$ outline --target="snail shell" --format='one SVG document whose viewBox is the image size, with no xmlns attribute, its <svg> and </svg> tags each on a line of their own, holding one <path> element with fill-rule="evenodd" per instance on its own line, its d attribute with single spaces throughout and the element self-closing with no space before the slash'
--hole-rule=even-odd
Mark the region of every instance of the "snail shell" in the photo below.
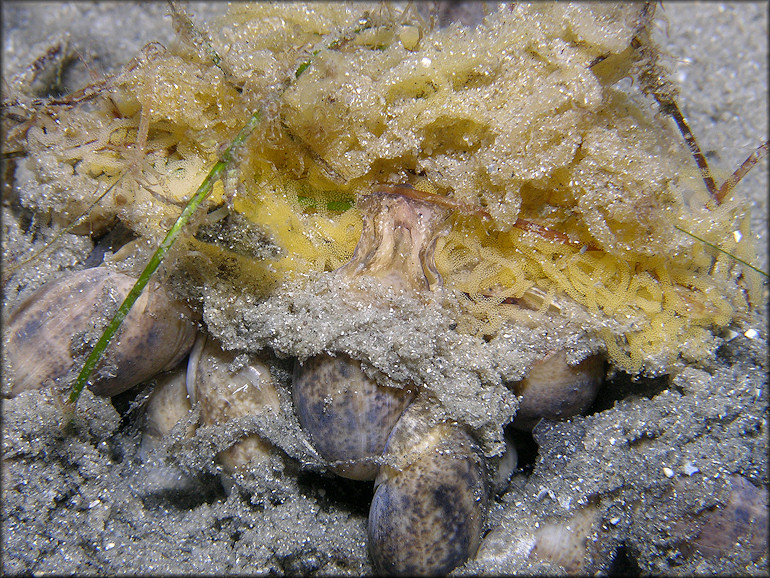
<svg viewBox="0 0 770 578">
<path fill-rule="evenodd" d="M 456 423 L 448 422 L 431 423 L 430 416 L 421 402 L 410 406 L 395 426 L 386 446 L 384 463 L 375 482 L 376 490 L 371 506 L 368 525 L 369 548 L 375 568 L 379 573 L 402 575 L 438 575 L 447 573 L 475 555 L 479 545 L 488 496 L 486 464 L 480 448 L 471 435 Z"/>
<path fill-rule="evenodd" d="M 142 453 L 146 454 L 157 447 L 161 441 L 173 428 L 179 421 L 188 416 L 191 406 L 187 392 L 186 379 L 186 371 L 180 370 L 160 376 L 155 387 L 150 396 L 145 407 L 145 421 L 142 438 Z M 192 435 L 191 430 L 187 435 Z"/>
<path fill-rule="evenodd" d="M 163 447 L 164 441 L 177 423 L 189 416 L 191 407 L 186 388 L 186 368 L 180 367 L 176 371 L 163 374 L 156 379 L 156 385 L 149 397 L 145 409 L 140 452 L 145 474 L 144 489 L 150 492 L 199 492 L 201 489 L 196 479 L 176 465 L 167 463 L 162 459 L 156 460 L 152 454 Z M 195 424 L 188 424 L 183 436 L 190 437 L 194 434 Z"/>
<path fill-rule="evenodd" d="M 342 353 L 334 357 L 327 355 L 316 356 L 301 364 L 297 362 L 294 369 L 293 397 L 298 419 L 311 438 L 313 445 L 322 457 L 331 462 L 350 462 L 345 464 L 331 466 L 332 471 L 343 477 L 358 480 L 371 480 L 376 477 L 378 468 L 376 460 L 382 453 L 391 430 L 413 397 L 411 390 L 380 386 L 363 372 L 359 362 Z"/>
<path fill-rule="evenodd" d="M 53 381 L 61 380 L 74 368 L 74 352 L 82 335 L 100 335 L 102 325 L 94 326 L 102 321 L 106 324 L 105 311 L 114 311 L 137 281 L 129 276 L 100 266 L 66 274 L 36 291 L 12 313 L 8 321 L 7 355 L 14 372 L 11 396 L 29 389 L 37 389 Z M 192 320 L 192 311 L 185 305 L 175 301 L 160 287 L 147 287 L 124 321 L 120 331 L 107 348 L 87 386 L 97 395 L 112 396 L 125 391 L 159 373 L 173 368 L 187 355 L 195 339 L 196 325 Z"/>
<path fill-rule="evenodd" d="M 547 520 L 538 527 L 534 534 L 534 546 L 529 555 L 530 560 L 557 564 L 565 569 L 568 575 L 591 574 L 597 571 L 601 566 L 600 561 L 604 558 L 599 554 L 598 545 L 591 540 L 592 534 L 601 522 L 599 509 L 591 504 L 573 512 L 569 518 Z"/>
<path fill-rule="evenodd" d="M 591 575 L 605 570 L 614 555 L 614 547 L 612 541 L 601 535 L 603 522 L 602 511 L 597 504 L 590 503 L 582 507 L 565 512 L 561 515 L 540 519 L 529 511 L 518 512 L 505 523 L 497 526 L 486 535 L 476 558 L 483 563 L 499 565 L 505 568 L 535 568 L 537 573 L 546 570 L 554 573 L 560 570 L 568 575 Z"/>
<path fill-rule="evenodd" d="M 681 541 L 679 548 L 688 559 L 696 553 L 705 557 L 719 557 L 729 555 L 730 552 L 741 550 L 749 555 L 753 562 L 768 554 L 768 493 L 766 488 L 755 486 L 740 475 L 729 476 L 730 493 L 726 503 L 721 507 L 701 512 L 692 519 L 684 520 L 674 528 L 673 535 L 684 538 L 695 524 L 702 524 L 695 538 Z"/>
<path fill-rule="evenodd" d="M 504 436 L 505 448 L 504 453 L 498 458 L 489 459 L 487 463 L 491 470 L 490 474 L 491 486 L 496 493 L 502 492 L 508 487 L 510 479 L 518 467 L 518 462 L 519 458 L 516 446 L 507 432 Z"/>
<path fill-rule="evenodd" d="M 533 366 L 525 379 L 508 385 L 520 398 L 520 404 L 512 425 L 518 429 L 531 430 L 540 419 L 559 420 L 583 413 L 592 404 L 596 397 L 603 378 L 603 359 L 597 355 L 588 357 L 576 365 L 570 366 L 566 360 L 565 350 L 557 350 Z"/>
<path fill-rule="evenodd" d="M 203 336 L 197 342 L 190 356 L 187 375 L 187 388 L 192 404 L 199 400 L 201 411 L 200 419 L 204 426 L 224 423 L 239 417 L 270 412 L 276 415 L 280 412 L 279 399 L 268 366 L 251 354 L 244 363 L 236 364 L 236 354 L 223 350 L 217 340 Z M 263 461 L 268 459 L 272 451 L 272 444 L 255 434 L 241 440 L 218 454 L 218 459 L 226 472 L 230 473 L 254 460 Z"/>
</svg>

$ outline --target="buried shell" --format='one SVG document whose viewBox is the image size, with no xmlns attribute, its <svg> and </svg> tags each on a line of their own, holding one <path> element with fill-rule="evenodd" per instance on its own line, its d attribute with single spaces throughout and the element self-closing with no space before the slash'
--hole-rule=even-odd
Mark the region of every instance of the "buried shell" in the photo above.
<svg viewBox="0 0 770 578">
<path fill-rule="evenodd" d="M 191 404 L 187 393 L 186 378 L 186 372 L 183 367 L 179 370 L 160 376 L 145 406 L 145 413 L 141 447 L 144 460 L 149 452 L 159 447 L 163 439 L 173 428 L 176 424 L 189 415 Z M 190 437 L 194 432 L 194 428 L 189 428 L 186 434 Z"/>
<path fill-rule="evenodd" d="M 99 335 L 101 331 L 100 321 L 108 322 L 105 311 L 114 311 L 137 281 L 132 277 L 100 266 L 66 274 L 38 289 L 13 312 L 8 321 L 5 349 L 13 372 L 12 395 L 60 381 L 73 369 L 78 352 L 91 335 Z M 146 288 L 126 318 L 122 330 L 108 347 L 87 386 L 97 395 L 114 396 L 163 371 L 170 370 L 180 362 L 192 347 L 196 332 L 191 310 L 185 305 L 172 299 L 161 286 Z"/>
<path fill-rule="evenodd" d="M 575 365 L 568 365 L 564 349 L 552 353 L 534 365 L 527 376 L 522 380 L 508 385 L 520 398 L 519 407 L 512 425 L 518 429 L 531 430 L 540 419 L 559 420 L 583 413 L 594 401 L 601 385 L 604 371 L 602 357 L 597 355 L 590 356 Z"/>
<path fill-rule="evenodd" d="M 240 417 L 280 411 L 278 396 L 268 367 L 252 354 L 247 360 L 237 360 L 234 353 L 223 350 L 217 340 L 200 334 L 191 352 L 186 371 L 178 372 L 159 382 L 149 399 L 145 412 L 145 428 L 142 443 L 144 453 L 159 446 L 163 437 L 169 434 L 174 426 L 188 416 L 193 404 L 200 403 L 200 423 L 205 426 L 222 424 Z M 271 444 L 255 434 L 238 441 L 217 455 L 218 460 L 227 474 L 232 474 L 236 469 L 253 461 L 263 461 L 269 458 L 272 448 Z M 190 436 L 194 434 L 194 428 L 186 433 Z"/>
<path fill-rule="evenodd" d="M 349 462 L 331 467 L 338 475 L 359 480 L 374 479 L 377 474 L 377 458 L 381 455 L 392 428 L 412 398 L 411 390 L 379 385 L 362 371 L 360 362 L 342 354 L 334 355 L 319 355 L 294 366 L 293 396 L 298 418 L 320 455 L 331 462 Z M 442 226 L 451 212 L 447 209 L 420 198 L 420 193 L 408 185 L 386 187 L 362 199 L 359 204 L 364 220 L 363 229 L 352 259 L 335 272 L 350 280 L 360 275 L 375 276 L 394 288 L 418 291 L 441 285 L 441 279 L 433 264 L 433 251 Z"/>
<path fill-rule="evenodd" d="M 188 392 L 192 403 L 199 402 L 201 410 L 200 418 L 203 425 L 222 424 L 246 416 L 254 416 L 266 413 L 278 414 L 280 410 L 278 397 L 269 368 L 253 354 L 242 360 L 232 352 L 224 351 L 217 340 L 204 337 L 199 340 L 190 356 L 186 380 Z M 254 460 L 261 461 L 268 459 L 272 449 L 271 444 L 256 434 L 240 440 L 227 449 L 220 452 L 217 457 L 226 472 L 230 473 Z"/>
<path fill-rule="evenodd" d="M 471 435 L 456 423 L 448 422 L 433 423 L 424 403 L 417 402 L 408 408 L 391 433 L 385 452 L 385 461 L 375 483 L 376 489 L 370 510 L 368 527 L 369 547 L 375 568 L 380 573 L 402 575 L 442 575 L 459 566 L 475 554 L 479 546 L 488 497 L 488 489 L 486 463 L 480 448 Z"/>
<path fill-rule="evenodd" d="M 768 493 L 766 488 L 756 486 L 740 475 L 729 476 L 730 493 L 726 503 L 721 507 L 705 510 L 688 519 L 683 520 L 675 525 L 672 532 L 675 538 L 681 539 L 679 546 L 680 550 L 688 559 L 698 555 L 708 558 L 721 557 L 732 551 L 742 550 L 755 562 L 768 554 Z M 690 540 L 686 537 L 692 534 L 693 528 L 697 528 L 697 532 Z"/>
<path fill-rule="evenodd" d="M 140 457 L 147 473 L 145 486 L 148 490 L 171 491 L 199 491 L 199 485 L 190 475 L 177 465 L 163 460 L 162 449 L 167 442 L 169 434 L 177 424 L 187 419 L 184 431 L 179 433 L 185 437 L 193 437 L 196 425 L 189 420 L 191 406 L 188 398 L 186 384 L 186 368 L 183 364 L 175 371 L 164 374 L 155 379 L 156 384 L 145 405 L 140 450 Z"/>
<path fill-rule="evenodd" d="M 548 519 L 535 530 L 533 537 L 534 544 L 527 557 L 532 561 L 557 565 L 563 568 L 569 575 L 592 574 L 599 570 L 609 557 L 601 552 L 601 542 L 592 539 L 592 535 L 601 523 L 601 512 L 597 507 L 590 504 L 573 512 L 569 518 L 556 518 Z"/>
<path fill-rule="evenodd" d="M 481 563 L 526 569 L 544 571 L 554 574 L 579 575 L 592 575 L 606 570 L 614 555 L 615 544 L 604 535 L 603 510 L 596 502 L 584 505 L 541 520 L 528 509 L 511 516 L 509 524 L 499 525 L 486 535 L 478 551 L 477 561 Z"/>
</svg>

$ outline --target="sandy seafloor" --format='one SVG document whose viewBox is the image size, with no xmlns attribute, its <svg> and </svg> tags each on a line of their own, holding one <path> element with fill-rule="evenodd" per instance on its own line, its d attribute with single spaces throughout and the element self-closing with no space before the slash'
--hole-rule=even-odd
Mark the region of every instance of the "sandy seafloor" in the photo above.
<svg viewBox="0 0 770 578">
<path fill-rule="evenodd" d="M 78 404 L 76 424 L 69 430 L 61 429 L 61 411 L 48 394 L 30 391 L 3 403 L 2 522 L 2 574 L 137 574 L 306 573 L 359 574 L 372 572 L 366 549 L 366 522 L 371 484 L 349 482 L 310 471 L 294 477 L 274 493 L 250 499 L 248 490 L 226 493 L 215 477 L 205 474 L 184 485 L 163 479 L 163 473 L 143 467 L 139 455 L 139 431 L 132 415 L 122 416 L 109 401 L 86 393 Z M 586 496 L 597 495 L 611 525 L 596 534 L 598 551 L 618 552 L 615 563 L 603 569 L 615 575 L 660 573 L 767 574 L 767 556 L 752 564 L 745 554 L 726 545 L 720 554 L 710 557 L 689 556 L 668 537 L 683 520 L 680 513 L 721 505 L 726 499 L 725 478 L 738 473 L 757 486 L 767 486 L 767 327 L 766 304 L 752 321 L 735 328 L 738 336 L 721 348 L 712 363 L 688 369 L 672 383 L 624 384 L 626 394 L 605 392 L 602 411 L 539 431 L 541 451 L 536 464 L 514 475 L 508 489 L 496 496 L 489 517 L 490 534 L 466 572 L 499 574 L 524 570 L 513 537 L 542 517 Z M 662 10 L 670 24 L 658 34 L 673 56 L 674 76 L 682 85 L 680 105 L 711 162 L 725 171 L 734 169 L 767 135 L 767 3 L 667 3 Z M 47 38 L 65 34 L 97 74 L 113 72 L 149 40 L 168 42 L 173 33 L 165 3 L 61 3 L 3 2 L 3 75 L 10 77 L 39 53 Z M 63 268 L 77 266 L 93 248 L 88 238 L 70 236 L 44 260 L 18 273 L 6 289 L 4 309 Z M 736 193 L 752 199 L 760 266 L 767 270 L 767 160 L 742 182 Z M 34 242 L 20 234 L 17 214 L 3 192 L 3 254 L 12 245 L 44 242 L 45 231 Z M 67 88 L 76 89 L 89 77 L 79 63 L 65 77 Z M 222 5 L 189 7 L 202 21 L 222 10 Z M 741 334 L 750 328 L 759 332 L 753 340 Z"/>
</svg>

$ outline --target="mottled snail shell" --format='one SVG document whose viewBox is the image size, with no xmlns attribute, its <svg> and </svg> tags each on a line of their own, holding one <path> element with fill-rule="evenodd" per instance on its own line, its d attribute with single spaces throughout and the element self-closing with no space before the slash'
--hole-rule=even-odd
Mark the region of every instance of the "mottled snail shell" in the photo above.
<svg viewBox="0 0 770 578">
<path fill-rule="evenodd" d="M 423 404 L 417 402 L 408 408 L 391 433 L 385 451 L 385 460 L 375 483 L 376 489 L 370 510 L 368 526 L 369 548 L 376 572 L 383 574 L 406 575 L 442 575 L 463 564 L 476 553 L 479 545 L 488 497 L 488 484 L 485 460 L 480 448 L 471 435 L 456 423 L 448 422 L 433 423 Z"/>
<path fill-rule="evenodd" d="M 381 455 L 392 427 L 412 398 L 411 392 L 400 388 L 380 386 L 363 373 L 359 361 L 341 353 L 335 355 L 320 355 L 295 365 L 293 388 L 293 397 L 298 419 L 320 455 L 331 463 L 331 470 L 344 477 L 359 480 L 373 480 L 377 473 L 377 458 Z M 425 200 L 429 195 L 421 194 L 409 185 L 389 185 L 359 200 L 357 204 L 363 215 L 363 230 L 352 259 L 334 273 L 348 280 L 363 275 L 378 277 L 383 283 L 398 289 L 421 291 L 441 286 L 441 278 L 435 268 L 433 254 L 438 237 L 445 231 L 442 227 L 451 211 L 445 207 Z"/>
<path fill-rule="evenodd" d="M 534 365 L 525 379 L 508 385 L 521 399 L 513 424 L 516 429 L 530 430 L 542 419 L 559 420 L 583 413 L 595 400 L 603 378 L 603 361 L 601 356 L 593 355 L 572 366 L 567 363 L 565 350 L 556 350 Z"/>
<path fill-rule="evenodd" d="M 293 389 L 294 406 L 300 422 L 309 434 L 313 445 L 320 455 L 330 462 L 349 462 L 329 467 L 333 471 L 343 477 L 358 480 L 371 480 L 376 477 L 378 469 L 377 459 L 381 456 L 391 430 L 413 397 L 411 390 L 379 386 L 362 371 L 360 363 L 343 354 L 335 356 L 320 355 L 307 360 L 304 364 L 296 363 L 294 372 Z"/>
<path fill-rule="evenodd" d="M 672 532 L 674 536 L 685 536 L 694 525 L 701 525 L 696 537 L 681 542 L 678 547 L 687 558 L 691 557 L 696 553 L 707 558 L 724 556 L 740 548 L 748 554 L 752 561 L 756 561 L 768 554 L 768 493 L 766 488 L 756 486 L 740 475 L 729 476 L 730 490 L 729 498 L 723 506 L 701 512 L 692 519 L 684 520 L 675 526 Z"/>
<path fill-rule="evenodd" d="M 239 417 L 271 412 L 276 416 L 280 411 L 279 398 L 268 366 L 252 354 L 242 363 L 234 364 L 236 354 L 222 349 L 218 341 L 210 337 L 201 336 L 190 355 L 186 382 L 191 403 L 200 402 L 200 420 L 203 425 L 222 424 Z M 232 473 L 238 468 L 254 461 L 266 461 L 274 450 L 272 444 L 255 434 L 240 440 L 227 449 L 220 452 L 217 457 L 225 472 Z"/>
<path fill-rule="evenodd" d="M 19 306 L 8 319 L 6 350 L 13 372 L 12 396 L 29 389 L 36 389 L 65 377 L 74 367 L 73 351 L 80 348 L 76 340 L 89 333 L 98 336 L 109 319 L 104 319 L 105 311 L 115 311 L 137 279 L 101 266 L 66 274 L 40 288 Z M 156 374 L 173 368 L 187 355 L 195 339 L 196 327 L 191 311 L 186 305 L 172 300 L 162 287 L 147 287 L 124 321 L 120 331 L 110 343 L 87 385 L 96 395 L 113 396 L 145 381 Z"/>
</svg>

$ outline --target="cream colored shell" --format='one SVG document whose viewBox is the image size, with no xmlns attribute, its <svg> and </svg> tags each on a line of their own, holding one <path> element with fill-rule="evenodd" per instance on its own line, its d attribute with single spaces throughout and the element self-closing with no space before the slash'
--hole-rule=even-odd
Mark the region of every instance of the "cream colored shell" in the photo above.
<svg viewBox="0 0 770 578">
<path fill-rule="evenodd" d="M 199 341 L 191 355 L 187 376 L 187 387 L 192 403 L 199 402 L 201 410 L 200 420 L 203 425 L 222 424 L 239 417 L 272 412 L 275 416 L 280 412 L 279 399 L 268 367 L 252 354 L 244 363 L 236 363 L 236 354 L 222 349 L 218 341 L 210 337 Z M 254 460 L 261 461 L 268 459 L 273 446 L 258 435 L 251 435 L 219 453 L 218 458 L 226 472 L 230 473 Z"/>
</svg>

